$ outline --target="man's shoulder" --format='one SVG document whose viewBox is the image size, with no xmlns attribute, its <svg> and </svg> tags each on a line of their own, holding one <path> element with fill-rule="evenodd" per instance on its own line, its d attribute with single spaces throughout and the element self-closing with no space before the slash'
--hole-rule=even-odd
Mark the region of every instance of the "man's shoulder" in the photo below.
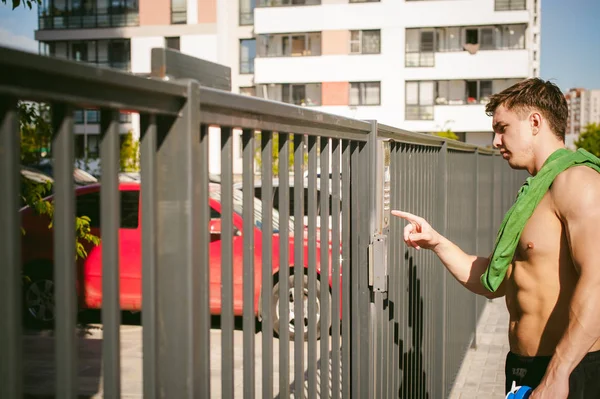
<svg viewBox="0 0 600 399">
<path fill-rule="evenodd" d="M 549 190 L 551 196 L 559 211 L 562 209 L 568 209 L 572 210 L 576 207 L 586 207 L 597 204 L 599 207 L 598 200 L 600 197 L 600 173 L 588 166 L 582 165 L 578 165 L 567 169 L 557 175 Z"/>
</svg>

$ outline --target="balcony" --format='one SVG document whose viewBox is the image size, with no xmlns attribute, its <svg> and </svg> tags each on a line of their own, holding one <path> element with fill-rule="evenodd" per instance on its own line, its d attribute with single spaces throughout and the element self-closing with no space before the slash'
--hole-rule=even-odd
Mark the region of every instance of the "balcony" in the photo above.
<svg viewBox="0 0 600 399">
<path fill-rule="evenodd" d="M 139 26 L 139 12 L 134 12 L 85 15 L 70 15 L 48 16 L 39 16 L 39 30 L 62 29 L 90 29 L 95 28 L 118 27 Z"/>
</svg>

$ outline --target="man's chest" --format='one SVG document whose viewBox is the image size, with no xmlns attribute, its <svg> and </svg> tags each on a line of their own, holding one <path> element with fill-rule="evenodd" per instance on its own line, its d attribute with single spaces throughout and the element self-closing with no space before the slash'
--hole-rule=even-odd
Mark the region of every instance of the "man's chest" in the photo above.
<svg viewBox="0 0 600 399">
<path fill-rule="evenodd" d="M 551 257 L 557 259 L 560 252 L 563 232 L 563 226 L 555 212 L 550 196 L 547 193 L 536 208 L 534 212 L 527 222 L 520 238 L 515 255 L 515 260 L 524 261 L 532 261 L 539 258 Z"/>
</svg>

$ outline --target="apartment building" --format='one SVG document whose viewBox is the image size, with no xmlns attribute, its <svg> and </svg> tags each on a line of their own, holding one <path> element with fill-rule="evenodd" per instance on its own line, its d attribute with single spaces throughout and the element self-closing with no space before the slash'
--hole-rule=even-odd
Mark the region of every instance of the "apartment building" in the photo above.
<svg viewBox="0 0 600 399">
<path fill-rule="evenodd" d="M 538 75 L 540 44 L 540 0 L 161 0 L 44 0 L 39 9 L 39 28 L 34 36 L 40 43 L 40 53 L 124 70 L 139 74 L 150 73 L 150 50 L 154 47 L 169 47 L 194 56 L 229 66 L 232 71 L 232 91 L 309 107 L 336 114 L 362 119 L 376 119 L 382 123 L 420 132 L 430 132 L 451 129 L 464 141 L 487 146 L 492 141 L 491 124 L 483 109 L 489 95 L 525 78 Z M 79 154 L 97 151 L 98 112 L 89 110 L 76 116 Z M 132 129 L 137 135 L 138 115 L 123 115 L 122 132 Z M 218 172 L 218 160 L 214 160 L 213 172 Z M 234 157 L 240 156 L 237 144 Z"/>
<path fill-rule="evenodd" d="M 420 132 L 432 132 L 451 129 L 464 141 L 482 145 L 491 145 L 492 138 L 490 118 L 485 115 L 484 108 L 489 96 L 525 78 L 539 75 L 540 39 L 540 0 L 444 0 L 430 1 L 396 0 L 367 1 L 363 0 L 259 0 L 255 13 L 255 27 L 257 52 L 254 69 L 254 87 L 240 89 L 264 97 L 318 108 L 328 112 L 363 119 L 376 119 L 382 123 Z"/>
<path fill-rule="evenodd" d="M 594 123 L 600 124 L 600 89 L 592 90 L 587 90 L 583 88 L 573 88 L 568 91 L 565 96 L 569 110 L 569 118 L 567 122 L 566 139 L 566 145 L 574 149 L 574 142 L 578 139 L 580 134 L 584 131 L 587 125 Z"/>
</svg>

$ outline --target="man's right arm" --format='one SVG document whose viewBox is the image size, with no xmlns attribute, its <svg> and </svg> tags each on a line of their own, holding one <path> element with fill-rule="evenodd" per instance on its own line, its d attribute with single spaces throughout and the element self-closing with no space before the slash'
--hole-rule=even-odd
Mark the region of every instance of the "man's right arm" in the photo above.
<svg viewBox="0 0 600 399">
<path fill-rule="evenodd" d="M 505 283 L 503 282 L 495 292 L 491 292 L 485 288 L 481 282 L 480 278 L 487 268 L 489 261 L 489 257 L 481 257 L 467 254 L 455 244 L 446 238 L 440 235 L 438 244 L 431 248 L 454 278 L 466 288 L 476 294 L 484 296 L 491 299 L 504 296 L 505 292 Z"/>
<path fill-rule="evenodd" d="M 491 292 L 486 289 L 481 282 L 480 277 L 485 271 L 489 262 L 489 258 L 476 256 L 467 254 L 456 245 L 433 229 L 429 223 L 424 219 L 418 216 L 402 211 L 392 210 L 392 215 L 397 216 L 406 220 L 410 223 L 404 229 L 404 240 L 407 245 L 418 250 L 422 248 L 433 250 L 448 270 L 461 284 L 474 293 L 484 296 L 491 299 L 505 295 L 505 283 L 503 282 L 495 292 Z"/>
</svg>

